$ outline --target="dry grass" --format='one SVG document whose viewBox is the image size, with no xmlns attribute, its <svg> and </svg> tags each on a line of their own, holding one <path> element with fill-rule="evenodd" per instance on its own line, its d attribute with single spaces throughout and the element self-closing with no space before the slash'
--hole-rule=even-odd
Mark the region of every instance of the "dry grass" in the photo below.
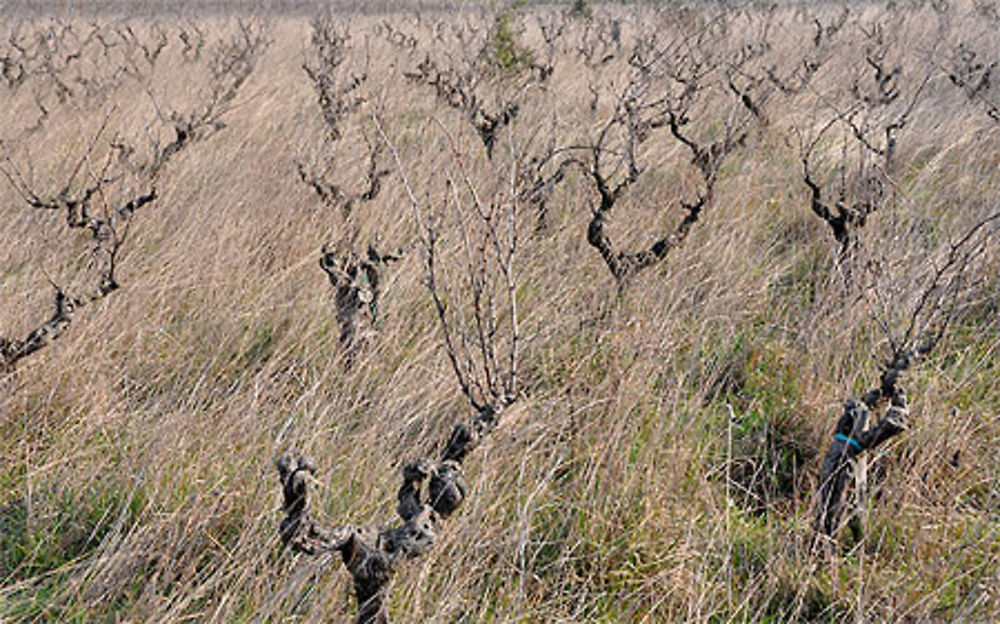
<svg viewBox="0 0 1000 624">
<path fill-rule="evenodd" d="M 635 281 L 620 300 L 601 258 L 585 243 L 592 191 L 574 174 L 557 191 L 550 228 L 538 233 L 526 214 L 518 280 L 523 339 L 523 396 L 493 437 L 466 462 L 471 494 L 434 550 L 399 573 L 390 603 L 399 622 L 518 622 L 993 621 L 1000 617 L 998 338 L 996 248 L 982 262 L 977 298 L 932 358 L 906 377 L 914 427 L 873 458 L 871 471 L 885 475 L 864 516 L 865 538 L 827 561 L 808 554 L 815 474 L 843 398 L 873 386 L 885 343 L 863 298 L 845 296 L 834 266 L 835 246 L 825 225 L 810 212 L 791 128 L 813 130 L 825 121 L 824 99 L 842 96 L 857 50 L 844 43 L 809 92 L 771 102 L 772 125 L 726 162 L 713 204 L 681 250 Z M 345 225 L 296 178 L 295 160 L 317 158 L 324 129 L 302 62 L 310 30 L 306 18 L 274 16 L 270 25 L 273 44 L 241 93 L 225 131 L 179 155 L 160 182 L 161 199 L 137 219 L 121 267 L 122 291 L 80 311 L 69 332 L 0 382 L 0 621 L 349 621 L 355 606 L 338 560 L 293 557 L 278 548 L 279 494 L 273 461 L 292 445 L 318 460 L 317 511 L 326 522 L 389 524 L 401 465 L 438 447 L 466 408 L 445 357 L 416 250 L 389 270 L 381 325 L 348 371 L 343 365 L 329 286 L 316 264 L 321 244 L 339 238 Z M 1000 127 L 938 72 L 900 140 L 899 202 L 872 217 L 862 233 L 865 248 L 894 273 L 892 296 L 905 301 L 920 266 L 997 204 Z M 380 17 L 352 16 L 356 52 L 370 46 L 372 91 L 384 101 L 386 128 L 420 197 L 439 198 L 445 173 L 456 169 L 449 136 L 462 145 L 477 184 L 490 185 L 494 173 L 468 123 L 400 74 L 419 61 L 373 34 Z M 85 242 L 68 235 L 59 217 L 31 211 L 5 185 L 0 187 L 0 335 L 22 336 L 50 313 L 49 277 L 64 285 L 87 278 Z M 126 81 L 105 100 L 60 106 L 44 131 L 13 151 L 44 186 L 62 180 L 109 108 L 116 133 L 139 136 L 153 113 L 143 85 Z M 675 204 L 695 180 L 682 149 L 658 133 L 641 154 L 650 167 L 615 211 L 615 237 L 640 244 L 681 218 Z M 557 108 L 566 133 L 582 139 L 590 129 L 588 81 L 620 81 L 624 60 L 593 73 L 569 53 L 559 60 L 552 88 L 533 96 L 515 131 L 522 138 Z M 410 246 L 417 230 L 396 176 L 358 218 L 363 241 L 377 233 L 389 246 Z M 905 12 L 906 37 L 896 53 L 923 68 L 944 54 L 932 9 Z M 813 30 L 809 19 L 790 7 L 775 15 L 775 60 L 787 65 Z M 336 177 L 350 185 L 364 174 L 360 135 L 371 123 L 360 113 L 335 151 Z M 945 37 L 997 51 L 996 28 L 957 3 Z M 199 81 L 176 56 L 166 56 L 149 80 L 157 95 L 184 99 L 185 83 Z M 3 138 L 15 137 L 34 110 L 29 91 L 1 91 Z M 426 43 L 436 14 L 387 16 Z M 655 24 L 649 11 L 620 11 L 626 38 Z M 445 241 L 446 270 L 461 272 L 455 229 Z M 223 18 L 202 18 L 208 34 L 230 27 Z M 581 23 L 572 22 L 568 37 L 581 37 Z"/>
</svg>

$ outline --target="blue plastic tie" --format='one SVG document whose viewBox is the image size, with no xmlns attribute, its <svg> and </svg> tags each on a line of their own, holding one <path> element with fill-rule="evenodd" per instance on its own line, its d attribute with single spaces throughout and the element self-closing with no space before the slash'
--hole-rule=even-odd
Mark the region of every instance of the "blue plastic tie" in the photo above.
<svg viewBox="0 0 1000 624">
<path fill-rule="evenodd" d="M 855 450 L 862 451 L 863 449 L 860 443 L 856 440 L 848 436 L 841 433 L 836 433 L 834 437 L 835 439 L 849 444 L 855 447 Z"/>
</svg>

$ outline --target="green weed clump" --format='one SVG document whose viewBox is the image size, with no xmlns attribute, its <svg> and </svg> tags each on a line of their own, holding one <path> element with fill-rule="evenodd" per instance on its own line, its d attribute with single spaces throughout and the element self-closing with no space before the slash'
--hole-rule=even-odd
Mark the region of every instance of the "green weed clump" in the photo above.
<svg viewBox="0 0 1000 624">
<path fill-rule="evenodd" d="M 589 19 L 593 17 L 593 9 L 589 0 L 573 0 L 569 14 L 575 18 L 580 18 Z"/>
<path fill-rule="evenodd" d="M 514 0 L 498 11 L 488 37 L 487 45 L 483 52 L 488 68 L 502 76 L 515 76 L 529 70 L 534 58 L 534 51 L 522 42 L 522 38 L 519 32 L 518 22 L 526 4 L 526 0 Z"/>
</svg>

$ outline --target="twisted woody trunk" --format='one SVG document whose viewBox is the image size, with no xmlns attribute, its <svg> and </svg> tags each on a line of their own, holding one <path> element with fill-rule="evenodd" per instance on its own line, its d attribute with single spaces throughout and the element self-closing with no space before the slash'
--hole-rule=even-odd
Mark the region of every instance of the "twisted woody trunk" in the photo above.
<svg viewBox="0 0 1000 624">
<path fill-rule="evenodd" d="M 297 453 L 287 453 L 278 460 L 277 467 L 283 490 L 285 518 L 281 523 L 280 532 L 283 542 L 295 551 L 311 555 L 335 551 L 341 554 L 345 567 L 351 575 L 358 604 L 357 624 L 388 624 L 387 601 L 392 576 L 401 562 L 426 554 L 438 538 L 442 522 L 456 511 L 465 499 L 467 488 L 462 462 L 497 425 L 499 413 L 487 408 L 468 420 L 456 424 L 437 462 L 424 459 L 409 463 L 402 469 L 402 484 L 397 495 L 397 512 L 402 524 L 381 531 L 365 526 L 348 525 L 326 530 L 310 517 L 308 509 L 308 475 L 314 475 L 317 467 L 311 460 Z"/>
</svg>

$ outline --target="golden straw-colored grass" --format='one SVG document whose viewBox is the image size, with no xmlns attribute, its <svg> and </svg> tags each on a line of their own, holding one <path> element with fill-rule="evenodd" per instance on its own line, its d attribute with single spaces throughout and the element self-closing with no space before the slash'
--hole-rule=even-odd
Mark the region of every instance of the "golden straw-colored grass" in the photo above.
<svg viewBox="0 0 1000 624">
<path fill-rule="evenodd" d="M 522 239 L 516 264 L 522 340 L 522 396 L 493 435 L 466 461 L 470 495 L 429 554 L 401 567 L 389 600 L 395 622 L 531 622 L 994 621 L 1000 618 L 1000 413 L 996 238 L 975 267 L 974 297 L 932 356 L 905 376 L 913 427 L 870 458 L 869 473 L 877 488 L 862 511 L 865 537 L 825 559 L 809 551 L 816 474 L 844 398 L 874 386 L 887 345 L 862 286 L 845 296 L 829 229 L 810 211 L 794 131 L 814 132 L 830 117 L 826 104 L 845 96 L 860 58 L 856 26 L 805 94 L 769 99 L 770 124 L 725 162 L 713 202 L 681 249 L 635 279 L 620 298 L 604 264 L 585 239 L 594 190 L 575 172 L 556 190 L 549 227 L 538 232 L 528 207 L 521 211 Z M 320 466 L 312 506 L 323 523 L 390 525 L 403 463 L 439 450 L 452 424 L 469 413 L 447 360 L 424 280 L 414 216 L 396 170 L 375 202 L 358 208 L 359 245 L 378 235 L 386 248 L 406 247 L 404 261 L 388 267 L 379 329 L 367 337 L 352 367 L 344 367 L 330 285 L 317 265 L 320 246 L 344 235 L 344 221 L 298 180 L 295 163 L 331 159 L 331 178 L 359 189 L 366 165 L 362 132 L 372 132 L 370 106 L 347 120 L 345 139 L 331 147 L 303 63 L 311 35 L 307 15 L 267 15 L 271 45 L 225 119 L 226 130 L 181 152 L 159 180 L 160 200 L 136 215 L 120 268 L 121 291 L 80 310 L 66 334 L 0 381 L 0 622 L 348 622 L 357 608 L 339 557 L 311 559 L 281 551 L 277 528 L 282 516 L 274 460 L 285 448 L 301 449 Z M 861 234 L 866 257 L 882 262 L 881 294 L 911 304 L 920 270 L 973 223 L 999 206 L 1000 125 L 950 83 L 940 68 L 949 46 L 965 40 L 997 58 L 997 29 L 969 3 L 954 2 L 949 24 L 904 2 L 896 57 L 921 72 L 938 66 L 911 121 L 899 136 L 898 200 L 871 217 Z M 352 30 L 353 63 L 370 54 L 369 89 L 384 106 L 384 125 L 425 208 L 441 208 L 443 179 L 457 171 L 453 140 L 475 185 L 491 189 L 498 175 L 466 120 L 401 75 L 424 57 L 391 47 L 374 29 L 388 19 L 440 55 L 446 44 L 430 42 L 434 21 L 491 23 L 490 13 L 342 14 Z M 20 143 L 10 142 L 36 114 L 31 90 L 1 90 L 0 132 L 6 153 L 43 188 L 55 193 L 107 113 L 113 132 L 139 140 L 155 116 L 148 91 L 171 107 L 194 101 L 205 77 L 180 60 L 174 39 L 147 83 L 125 82 L 104 99 L 54 106 L 48 126 Z M 31 210 L 6 183 L 0 185 L 0 336 L 21 337 L 51 315 L 52 287 L 88 283 L 86 235 L 68 231 L 61 216 Z M 662 128 L 640 151 L 647 170 L 613 212 L 613 234 L 622 246 L 637 247 L 677 224 L 698 180 L 685 152 Z M 588 83 L 619 88 L 627 77 L 624 58 L 591 71 L 569 50 L 558 57 L 552 86 L 529 97 L 513 137 L 540 132 L 555 111 L 567 140 L 585 140 L 612 103 L 590 116 Z M 813 33 L 812 14 L 834 17 L 838 6 L 776 8 L 772 36 L 775 61 L 791 68 Z M 640 30 L 656 30 L 651 8 L 595 7 L 598 19 L 620 18 L 626 43 Z M 226 16 L 164 16 L 132 21 L 140 29 L 154 21 L 169 30 L 194 19 L 210 38 L 233 27 Z M 452 277 L 465 267 L 453 218 L 443 226 L 442 263 Z M 729 104 L 710 107 L 691 123 L 704 137 L 716 130 Z M 823 180 L 834 179 L 842 130 L 821 148 Z M 528 8 L 520 20 L 526 45 L 541 48 L 533 16 L 549 8 Z M 584 35 L 581 21 L 569 22 L 568 45 Z M 852 4 L 852 20 L 881 9 Z"/>
</svg>

